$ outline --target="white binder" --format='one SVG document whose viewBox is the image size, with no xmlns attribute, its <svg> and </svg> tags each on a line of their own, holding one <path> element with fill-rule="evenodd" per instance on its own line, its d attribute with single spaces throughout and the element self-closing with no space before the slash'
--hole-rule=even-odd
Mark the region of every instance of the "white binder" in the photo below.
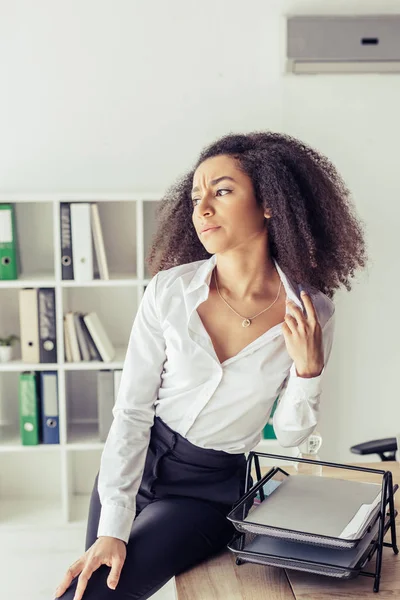
<svg viewBox="0 0 400 600">
<path fill-rule="evenodd" d="M 92 230 L 95 249 L 99 270 L 100 278 L 105 280 L 109 280 L 109 274 L 102 231 L 98 207 L 97 203 L 92 203 L 91 206 Z"/>
<path fill-rule="evenodd" d="M 83 317 L 89 332 L 103 361 L 106 362 L 112 361 L 115 356 L 115 349 L 102 324 L 96 312 L 90 312 Z"/>
<path fill-rule="evenodd" d="M 81 357 L 83 361 L 90 361 L 91 358 L 88 344 L 83 331 L 79 313 L 74 312 L 74 322 L 76 334 L 80 352 Z"/>
<path fill-rule="evenodd" d="M 37 289 L 26 288 L 19 290 L 19 310 L 21 346 L 22 361 L 28 363 L 40 363 L 39 333 L 38 302 Z"/>
<path fill-rule="evenodd" d="M 67 330 L 68 331 L 70 348 L 73 362 L 79 362 L 83 359 L 80 352 L 75 323 L 74 315 L 73 311 L 68 311 L 65 316 L 66 320 Z"/>
<path fill-rule="evenodd" d="M 71 215 L 71 228 L 72 250 L 74 273 L 74 280 L 80 282 L 84 282 L 93 280 L 93 258 L 90 203 L 71 203 L 70 207 Z"/>
<path fill-rule="evenodd" d="M 73 361 L 72 356 L 69 333 L 65 314 L 63 318 L 64 339 L 65 361 L 67 362 L 71 362 Z"/>
</svg>

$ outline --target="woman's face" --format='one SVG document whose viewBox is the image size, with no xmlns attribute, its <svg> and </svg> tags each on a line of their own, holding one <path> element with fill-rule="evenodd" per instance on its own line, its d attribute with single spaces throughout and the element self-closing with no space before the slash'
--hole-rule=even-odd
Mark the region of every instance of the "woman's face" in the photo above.
<svg viewBox="0 0 400 600">
<path fill-rule="evenodd" d="M 192 220 L 200 241 L 209 253 L 213 254 L 246 245 L 253 238 L 265 232 L 265 225 L 264 214 L 269 215 L 268 209 L 264 209 L 256 203 L 252 182 L 249 176 L 239 169 L 237 161 L 233 157 L 226 155 L 220 155 L 208 159 L 201 163 L 196 170 L 193 179 L 192 199 L 193 209 Z M 207 232 L 202 231 L 208 227 L 218 227 Z"/>
</svg>

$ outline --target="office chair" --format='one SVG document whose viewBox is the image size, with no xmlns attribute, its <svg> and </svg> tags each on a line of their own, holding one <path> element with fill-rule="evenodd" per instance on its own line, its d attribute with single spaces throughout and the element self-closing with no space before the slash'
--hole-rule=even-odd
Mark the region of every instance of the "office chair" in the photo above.
<svg viewBox="0 0 400 600">
<path fill-rule="evenodd" d="M 373 440 L 355 445 L 350 448 L 351 452 L 361 455 L 366 455 L 375 453 L 379 455 L 382 461 L 396 461 L 396 452 L 400 445 L 400 434 L 396 437 Z"/>
</svg>

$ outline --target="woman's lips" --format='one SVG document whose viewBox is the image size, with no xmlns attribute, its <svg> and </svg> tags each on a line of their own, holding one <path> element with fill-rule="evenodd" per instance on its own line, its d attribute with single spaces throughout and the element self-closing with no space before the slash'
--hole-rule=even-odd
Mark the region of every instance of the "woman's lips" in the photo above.
<svg viewBox="0 0 400 600">
<path fill-rule="evenodd" d="M 202 236 L 203 235 L 214 232 L 220 228 L 219 225 L 218 227 L 214 227 L 206 230 L 202 232 Z"/>
</svg>

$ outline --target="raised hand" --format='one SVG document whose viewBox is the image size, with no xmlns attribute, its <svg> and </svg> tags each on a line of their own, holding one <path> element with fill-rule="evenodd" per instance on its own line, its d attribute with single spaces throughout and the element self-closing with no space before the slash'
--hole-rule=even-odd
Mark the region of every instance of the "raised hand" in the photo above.
<svg viewBox="0 0 400 600">
<path fill-rule="evenodd" d="M 289 354 L 295 363 L 297 375 L 301 377 L 313 377 L 317 376 L 321 373 L 324 366 L 324 355 L 322 335 L 322 330 L 313 304 L 310 297 L 306 292 L 302 291 L 301 294 L 307 315 L 305 315 L 295 303 L 291 301 L 287 301 L 287 305 L 293 314 L 286 314 L 282 328 L 287 350 Z"/>
</svg>

